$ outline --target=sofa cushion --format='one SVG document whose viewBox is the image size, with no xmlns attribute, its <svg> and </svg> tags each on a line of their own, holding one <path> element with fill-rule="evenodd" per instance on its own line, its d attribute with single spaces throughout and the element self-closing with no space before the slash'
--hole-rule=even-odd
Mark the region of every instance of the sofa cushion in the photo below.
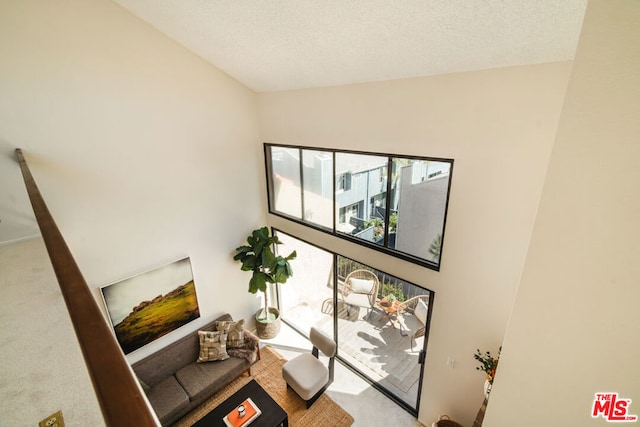
<svg viewBox="0 0 640 427">
<path fill-rule="evenodd" d="M 146 394 L 150 389 L 151 388 L 146 382 L 141 379 L 136 375 L 136 378 L 142 389 Z"/>
<path fill-rule="evenodd" d="M 241 373 L 251 366 L 246 360 L 237 358 L 230 358 L 223 361 L 212 363 L 192 363 L 179 370 L 175 375 L 179 383 L 184 389 L 192 401 L 200 401 L 211 395 L 225 386 L 234 379 L 238 377 Z"/>
<path fill-rule="evenodd" d="M 186 409 L 189 404 L 189 397 L 173 375 L 172 375 L 149 389 L 146 393 L 149 401 L 155 411 L 158 418 L 163 425 L 169 420 L 174 420 L 180 413 Z"/>
<path fill-rule="evenodd" d="M 355 293 L 351 293 L 344 298 L 344 302 L 351 305 L 362 307 L 366 307 L 371 305 L 371 300 L 368 294 L 357 293 L 353 292 Z"/>
<path fill-rule="evenodd" d="M 310 400 L 329 380 L 329 371 L 324 364 L 310 353 L 304 353 L 285 363 L 282 368 L 282 375 L 286 383 L 304 400 Z"/>
<path fill-rule="evenodd" d="M 147 384 L 152 387 L 169 376 L 173 374 L 183 367 L 192 363 L 199 357 L 199 338 L 197 333 L 194 331 L 170 344 L 162 349 L 133 364 L 132 366 L 136 374 Z M 208 331 L 213 331 L 215 321 L 232 321 L 233 319 L 229 313 L 220 316 L 213 321 L 199 328 L 199 330 Z"/>
<path fill-rule="evenodd" d="M 350 281 L 351 287 L 351 291 L 355 293 L 361 293 L 368 294 L 372 292 L 374 284 L 374 281 L 370 279 L 365 279 L 351 278 Z"/>
<path fill-rule="evenodd" d="M 215 321 L 215 330 L 220 331 L 224 331 L 227 335 L 227 340 L 226 342 L 227 348 L 236 348 L 244 346 L 244 319 L 241 319 L 235 322 L 233 321 Z"/>
<path fill-rule="evenodd" d="M 199 356 L 196 362 L 203 363 L 201 362 L 220 361 L 225 360 L 229 358 L 226 349 L 227 334 L 222 331 L 198 331 L 200 347 Z"/>
<path fill-rule="evenodd" d="M 419 299 L 415 308 L 414 311 L 415 316 L 416 316 L 424 326 L 427 322 L 428 308 L 424 302 L 420 299 Z"/>
</svg>

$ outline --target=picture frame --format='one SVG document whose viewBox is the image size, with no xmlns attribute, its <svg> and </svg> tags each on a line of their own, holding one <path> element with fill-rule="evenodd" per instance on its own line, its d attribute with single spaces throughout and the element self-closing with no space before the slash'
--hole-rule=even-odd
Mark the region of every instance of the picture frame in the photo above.
<svg viewBox="0 0 640 427">
<path fill-rule="evenodd" d="M 118 342 L 124 353 L 128 354 L 173 331 L 200 317 L 199 307 L 190 259 L 185 257 L 165 265 L 101 287 L 100 290 L 109 320 Z"/>
</svg>

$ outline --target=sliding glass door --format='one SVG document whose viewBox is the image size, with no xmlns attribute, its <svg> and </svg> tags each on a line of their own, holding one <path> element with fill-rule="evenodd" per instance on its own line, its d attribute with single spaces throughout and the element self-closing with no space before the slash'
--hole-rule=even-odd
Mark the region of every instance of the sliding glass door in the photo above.
<svg viewBox="0 0 640 427">
<path fill-rule="evenodd" d="M 422 370 L 421 360 L 426 348 L 430 315 L 433 303 L 433 293 L 421 287 L 351 259 L 323 250 L 278 231 L 278 236 L 284 243 L 287 251 L 296 250 L 298 254 L 294 268 L 294 276 L 279 290 L 280 306 L 284 321 L 307 336 L 310 326 L 319 327 L 331 336 L 335 336 L 338 344 L 338 359 L 363 376 L 377 388 L 411 412 L 417 414 L 421 386 Z"/>
</svg>

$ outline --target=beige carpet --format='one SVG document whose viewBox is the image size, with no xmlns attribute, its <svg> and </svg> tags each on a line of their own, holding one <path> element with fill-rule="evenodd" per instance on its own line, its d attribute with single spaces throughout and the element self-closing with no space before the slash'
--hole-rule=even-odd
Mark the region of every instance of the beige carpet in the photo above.
<svg viewBox="0 0 640 427">
<path fill-rule="evenodd" d="M 228 386 L 213 396 L 176 423 L 173 427 L 185 427 L 190 426 L 208 413 L 214 408 L 253 378 L 265 389 L 268 393 L 288 414 L 289 426 L 296 427 L 328 426 L 337 427 L 349 427 L 353 422 L 354 418 L 332 400 L 327 394 L 323 394 L 308 410 L 304 401 L 291 390 L 287 388 L 281 374 L 281 369 L 286 360 L 271 347 L 267 346 L 261 349 L 261 359 L 251 369 L 251 377 L 244 375 L 234 381 Z"/>
</svg>

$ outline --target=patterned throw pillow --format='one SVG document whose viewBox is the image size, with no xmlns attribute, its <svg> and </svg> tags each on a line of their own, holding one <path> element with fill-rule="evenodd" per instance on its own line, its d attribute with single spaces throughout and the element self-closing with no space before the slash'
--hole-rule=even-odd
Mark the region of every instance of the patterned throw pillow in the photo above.
<svg viewBox="0 0 640 427">
<path fill-rule="evenodd" d="M 236 348 L 244 346 L 244 318 L 236 322 L 232 321 L 217 321 L 214 326 L 216 331 L 224 331 L 227 335 L 227 339 L 226 343 L 227 347 L 232 348 Z"/>
<path fill-rule="evenodd" d="M 216 331 L 215 332 L 209 331 L 198 331 L 200 346 L 199 356 L 197 360 L 199 363 L 204 362 L 221 360 L 225 360 L 229 358 L 226 348 L 226 342 L 227 336 L 224 332 Z"/>
</svg>

